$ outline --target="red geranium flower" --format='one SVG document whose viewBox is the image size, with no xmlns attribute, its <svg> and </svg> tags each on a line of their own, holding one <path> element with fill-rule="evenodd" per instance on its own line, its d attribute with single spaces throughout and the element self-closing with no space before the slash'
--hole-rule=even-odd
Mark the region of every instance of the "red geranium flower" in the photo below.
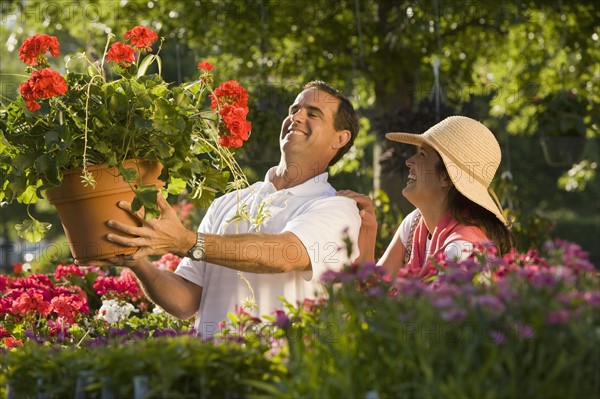
<svg viewBox="0 0 600 399">
<path fill-rule="evenodd" d="M 248 108 L 231 105 L 225 105 L 221 110 L 220 114 L 221 114 L 224 127 L 219 129 L 220 139 L 220 145 L 230 148 L 237 148 L 241 146 L 244 141 L 248 140 L 249 134 L 251 130 L 251 123 L 245 119 L 248 112 Z"/>
<path fill-rule="evenodd" d="M 248 102 L 249 96 L 246 90 L 237 81 L 231 80 L 223 83 L 218 87 L 214 91 L 211 95 L 211 109 L 218 109 L 222 119 L 219 129 L 220 141 L 220 145 L 230 148 L 238 148 L 247 140 L 251 129 L 251 122 L 247 121 L 246 118 L 248 111 Z"/>
<path fill-rule="evenodd" d="M 151 45 L 158 39 L 158 35 L 153 31 L 146 27 L 140 26 L 136 26 L 130 30 L 125 33 L 124 37 L 129 40 L 131 44 L 140 50 L 152 51 Z"/>
<path fill-rule="evenodd" d="M 23 346 L 23 344 L 21 340 L 18 340 L 12 337 L 5 337 L 3 343 L 4 341 L 4 345 L 9 349 L 15 348 L 15 347 L 19 346 Z"/>
<path fill-rule="evenodd" d="M 58 95 L 62 95 L 66 93 L 68 89 L 65 79 L 57 72 L 49 68 L 45 68 L 40 71 L 34 71 L 30 78 L 19 86 L 19 91 L 26 101 L 28 107 L 31 111 L 35 111 L 41 107 L 37 102 L 38 99 L 43 98 L 50 98 Z"/>
<path fill-rule="evenodd" d="M 19 50 L 19 54 L 20 58 L 23 62 L 32 66 L 47 65 L 47 60 L 45 54 L 48 50 L 52 56 L 57 56 L 59 52 L 59 44 L 56 37 L 43 34 L 37 34 L 24 40 L 22 45 Z"/>
<path fill-rule="evenodd" d="M 81 313 L 89 313 L 89 308 L 87 304 L 79 295 L 73 294 L 67 295 L 63 294 L 52 298 L 51 302 L 52 310 L 55 313 L 66 322 L 70 324 L 75 324 L 76 322 L 77 315 Z"/>
<path fill-rule="evenodd" d="M 242 107 L 247 107 L 249 96 L 246 90 L 242 87 L 240 83 L 234 80 L 230 80 L 222 83 L 221 85 L 214 90 L 213 94 L 210 95 L 211 99 L 211 109 L 217 109 L 218 103 L 222 108 L 225 104 L 236 105 Z"/>
<path fill-rule="evenodd" d="M 207 61 L 203 61 L 197 64 L 199 70 L 210 71 L 214 69 L 214 65 Z"/>
<path fill-rule="evenodd" d="M 22 294 L 13 301 L 12 306 L 11 312 L 14 314 L 25 314 L 29 312 L 37 313 L 40 315 L 47 316 L 53 308 L 50 303 L 44 299 L 44 296 L 40 293 L 33 293 L 31 294 L 23 292 Z"/>
<path fill-rule="evenodd" d="M 130 46 L 121 42 L 117 42 L 112 44 L 111 48 L 107 51 L 107 58 L 109 62 L 112 61 L 126 68 L 131 63 L 135 62 L 135 50 Z"/>
</svg>

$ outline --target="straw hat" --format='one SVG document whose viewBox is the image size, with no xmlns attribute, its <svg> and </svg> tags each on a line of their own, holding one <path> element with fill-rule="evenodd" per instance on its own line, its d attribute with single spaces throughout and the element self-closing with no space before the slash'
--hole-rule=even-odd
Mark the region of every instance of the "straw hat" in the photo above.
<svg viewBox="0 0 600 399">
<path fill-rule="evenodd" d="M 501 159 L 501 152 L 500 147 L 492 132 L 480 122 L 464 116 L 451 116 L 438 123 L 422 134 L 391 132 L 386 134 L 386 138 L 393 141 L 416 145 L 427 144 L 436 150 L 440 155 L 451 179 L 457 190 L 469 199 L 493 213 L 506 225 L 507 221 L 503 214 L 501 205 L 493 191 L 489 186 L 499 166 Z"/>
</svg>

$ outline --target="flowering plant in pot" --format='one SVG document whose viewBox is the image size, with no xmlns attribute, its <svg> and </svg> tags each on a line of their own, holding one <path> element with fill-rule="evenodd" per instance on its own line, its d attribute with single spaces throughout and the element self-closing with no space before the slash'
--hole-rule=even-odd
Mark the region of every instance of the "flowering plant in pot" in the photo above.
<svg viewBox="0 0 600 399">
<path fill-rule="evenodd" d="M 80 180 L 90 189 L 94 188 L 97 178 L 93 165 L 115 167 L 112 179 L 121 178 L 135 193 L 133 210 L 144 208 L 147 216 L 158 216 L 156 197 L 161 184 L 169 194 L 187 193 L 195 206 L 206 207 L 219 191 L 247 183 L 229 148 L 239 147 L 248 137 L 252 124 L 246 119 L 248 96 L 246 90 L 236 81 L 224 82 L 213 90 L 212 64 L 205 61 L 198 64 L 198 79 L 177 85 L 166 83 L 161 74 L 162 64 L 159 55 L 163 40 L 149 28 L 137 26 L 123 35 L 129 43 L 115 41 L 115 35 L 109 34 L 102 58 L 94 62 L 83 53 L 67 57 L 63 75 L 51 68 L 47 53 L 53 56 L 59 55 L 59 42 L 55 37 L 39 34 L 26 39 L 19 50 L 20 58 L 28 65 L 29 79 L 19 86 L 20 95 L 14 100 L 3 101 L 0 111 L 0 201 L 32 204 L 63 183 L 70 170 L 75 170 L 72 180 Z M 31 217 L 16 227 L 20 236 L 31 241 L 38 241 L 50 226 Z M 160 164 L 158 178 L 150 184 L 140 180 L 139 161 L 150 161 Z M 151 73 L 150 66 L 157 69 L 159 73 Z M 232 173 L 235 181 L 227 185 Z"/>
</svg>

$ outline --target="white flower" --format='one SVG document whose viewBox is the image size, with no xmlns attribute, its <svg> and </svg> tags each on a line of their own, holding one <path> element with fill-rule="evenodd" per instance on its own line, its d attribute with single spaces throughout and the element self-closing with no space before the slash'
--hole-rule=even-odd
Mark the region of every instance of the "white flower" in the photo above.
<svg viewBox="0 0 600 399">
<path fill-rule="evenodd" d="M 129 303 L 125 303 L 121 305 L 118 301 L 112 299 L 110 300 L 104 300 L 101 307 L 98 312 L 96 318 L 104 320 L 110 324 L 113 324 L 120 321 L 125 319 L 133 312 L 139 312 L 133 305 Z"/>
<path fill-rule="evenodd" d="M 160 306 L 156 305 L 153 309 L 153 314 L 163 314 L 165 313 L 164 308 L 163 310 Z"/>
</svg>

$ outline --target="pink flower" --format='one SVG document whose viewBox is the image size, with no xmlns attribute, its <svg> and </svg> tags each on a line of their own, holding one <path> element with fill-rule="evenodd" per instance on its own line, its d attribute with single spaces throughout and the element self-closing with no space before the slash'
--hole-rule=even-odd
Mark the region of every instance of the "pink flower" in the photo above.
<svg viewBox="0 0 600 399">
<path fill-rule="evenodd" d="M 152 262 L 158 269 L 164 270 L 175 271 L 181 260 L 181 258 L 176 255 L 171 253 L 167 253 L 157 260 Z"/>
<path fill-rule="evenodd" d="M 13 301 L 11 310 L 13 314 L 25 314 L 29 312 L 34 312 L 40 314 L 38 315 L 46 316 L 50 313 L 52 308 L 50 303 L 45 300 L 42 294 L 35 292 L 31 294 L 26 292 L 22 292 L 20 296 Z"/>
<path fill-rule="evenodd" d="M 505 342 L 506 338 L 505 334 L 503 332 L 495 330 L 491 330 L 493 331 L 490 331 L 490 337 L 492 340 L 494 342 L 499 345 L 501 345 Z"/>
<path fill-rule="evenodd" d="M 47 320 L 47 324 L 50 329 L 49 333 L 51 337 L 52 336 L 57 336 L 61 335 L 64 337 L 68 337 L 69 335 L 69 323 L 65 323 L 64 320 L 63 320 L 59 318 L 58 320 Z"/>
<path fill-rule="evenodd" d="M 290 320 L 283 310 L 277 310 L 275 311 L 276 315 L 275 323 L 279 328 L 283 328 L 283 329 L 287 328 L 290 324 Z"/>
<path fill-rule="evenodd" d="M 590 291 L 592 292 L 585 292 L 583 295 L 584 300 L 590 305 L 595 307 L 599 307 L 600 305 L 600 292 L 594 291 Z"/>
<path fill-rule="evenodd" d="M 135 301 L 141 297 L 141 290 L 134 275 L 125 268 L 120 276 L 99 276 L 93 284 L 93 288 L 99 296 L 106 295 L 127 300 L 131 300 Z"/>
<path fill-rule="evenodd" d="M 67 323 L 72 324 L 76 324 L 77 315 L 81 313 L 89 313 L 89 308 L 87 304 L 80 296 L 75 294 L 65 295 L 64 294 L 55 297 L 51 300 L 52 310 L 54 312 Z"/>
<path fill-rule="evenodd" d="M 57 266 L 54 273 L 54 277 L 57 281 L 70 276 L 78 276 L 83 277 L 84 273 L 79 267 L 73 264 L 66 266 L 61 264 Z"/>
<path fill-rule="evenodd" d="M 433 305 L 438 308 L 446 308 L 451 306 L 454 305 L 454 301 L 452 297 L 448 295 L 445 295 L 433 300 Z"/>
<path fill-rule="evenodd" d="M 529 340 L 535 338 L 536 334 L 535 331 L 532 326 L 528 325 L 529 324 L 522 325 L 517 323 L 514 327 L 519 337 Z"/>
<path fill-rule="evenodd" d="M 464 309 L 458 308 L 454 308 L 449 310 L 442 312 L 441 316 L 443 320 L 450 321 L 461 321 L 465 319 L 468 315 L 468 312 Z"/>
<path fill-rule="evenodd" d="M 483 295 L 472 298 L 472 305 L 475 306 L 479 305 L 488 310 L 492 312 L 500 314 L 504 312 L 506 308 L 504 304 L 498 297 L 491 295 Z"/>
<path fill-rule="evenodd" d="M 4 327 L 0 326 L 0 339 L 10 336 L 10 333 Z"/>
<path fill-rule="evenodd" d="M 570 318 L 569 312 L 567 310 L 561 309 L 556 311 L 551 312 L 548 314 L 546 319 L 548 323 L 552 325 L 561 324 L 566 324 Z"/>
</svg>

